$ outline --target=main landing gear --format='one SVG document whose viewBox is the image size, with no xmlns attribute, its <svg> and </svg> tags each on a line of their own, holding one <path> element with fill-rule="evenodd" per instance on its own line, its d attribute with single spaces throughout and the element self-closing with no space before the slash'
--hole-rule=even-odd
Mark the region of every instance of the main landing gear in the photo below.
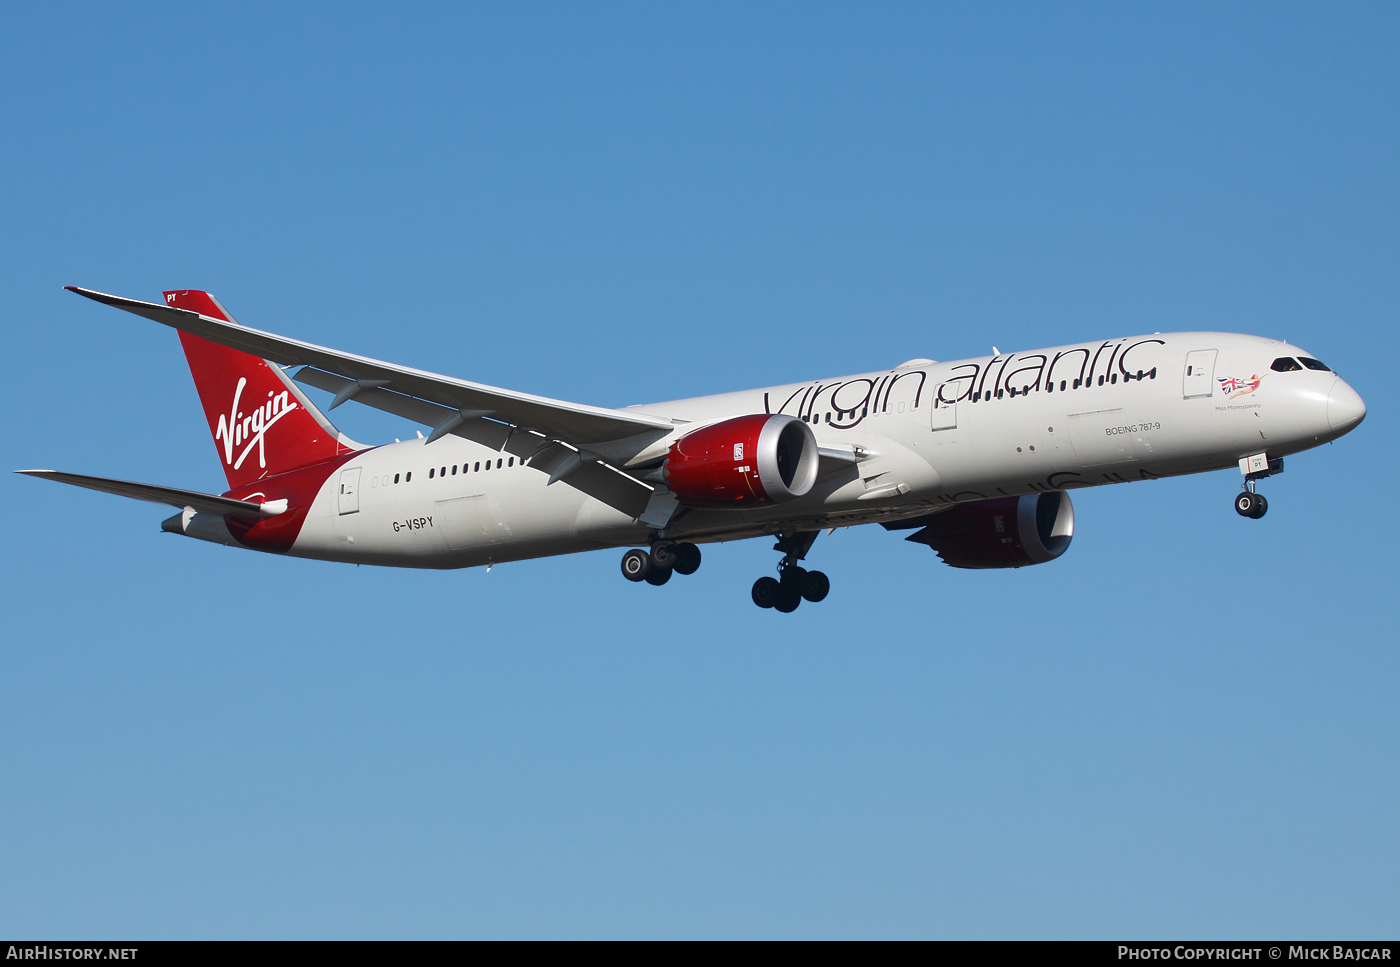
<svg viewBox="0 0 1400 967">
<path fill-rule="evenodd" d="M 1246 458 L 1259 461 L 1253 465 L 1265 468 L 1246 473 L 1244 488 L 1234 499 L 1234 508 L 1239 515 L 1253 519 L 1260 519 L 1267 513 L 1268 502 L 1262 494 L 1256 492 L 1256 481 L 1283 472 L 1283 461 L 1280 457 L 1271 459 L 1261 456 L 1256 458 Z M 1242 470 L 1246 461 L 1242 460 Z"/>
<path fill-rule="evenodd" d="M 649 552 L 638 547 L 624 553 L 621 563 L 622 575 L 634 583 L 644 581 L 655 586 L 661 586 L 668 582 L 674 572 L 684 575 L 691 575 L 699 568 L 701 561 L 701 550 L 693 543 L 672 541 L 663 539 L 653 543 Z"/>
<path fill-rule="evenodd" d="M 761 608 L 772 608 L 783 613 L 795 611 L 804 598 L 814 603 L 823 600 L 830 591 L 830 581 L 823 572 L 806 570 L 798 564 L 817 536 L 817 531 L 780 534 L 774 549 L 785 553 L 778 565 L 779 578 L 761 577 L 754 584 L 751 592 L 754 603 Z"/>
</svg>

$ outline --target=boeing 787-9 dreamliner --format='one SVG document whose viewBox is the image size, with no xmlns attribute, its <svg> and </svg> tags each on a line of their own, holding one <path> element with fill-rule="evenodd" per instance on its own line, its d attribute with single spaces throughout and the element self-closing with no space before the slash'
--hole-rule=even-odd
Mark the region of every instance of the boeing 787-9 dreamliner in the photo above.
<svg viewBox="0 0 1400 967">
<path fill-rule="evenodd" d="M 1071 489 L 1239 467 L 1243 480 L 1233 504 L 1243 518 L 1262 518 L 1268 506 L 1256 483 L 1282 470 L 1284 457 L 1336 439 L 1360 424 L 1367 411 L 1361 397 L 1314 354 L 1275 339 L 1215 332 L 1158 333 L 946 362 L 915 358 L 888 370 L 619 409 L 573 404 L 404 367 L 240 326 L 206 291 L 167 291 L 159 304 L 70 287 L 77 294 L 177 329 L 229 487 L 219 495 L 47 470 L 21 473 L 175 507 L 163 530 L 224 545 L 307 558 L 397 567 L 461 568 L 604 548 L 626 548 L 620 564 L 625 579 L 659 585 L 699 568 L 704 543 L 771 536 L 782 555 L 776 572 L 752 585 L 754 603 L 786 613 L 827 596 L 828 578 L 801 565 L 820 530 L 874 522 L 928 545 L 950 566 L 1008 569 L 1051 561 L 1066 552 L 1075 531 Z M 428 428 L 415 439 L 369 447 L 346 438 L 302 390 L 303 384 L 334 395 L 328 411 L 350 401 L 384 410 Z"/>
</svg>

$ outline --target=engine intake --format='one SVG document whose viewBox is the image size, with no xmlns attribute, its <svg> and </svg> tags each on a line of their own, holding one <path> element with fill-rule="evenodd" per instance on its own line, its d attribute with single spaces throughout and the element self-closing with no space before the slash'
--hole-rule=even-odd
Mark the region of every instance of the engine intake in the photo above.
<svg viewBox="0 0 1400 967">
<path fill-rule="evenodd" d="M 790 415 L 756 414 L 727 420 L 689 432 L 671 445 L 664 469 L 666 482 L 679 501 L 691 507 L 742 507 L 789 501 L 809 493 L 817 477 L 819 457 L 815 435 L 808 424 Z"/>
<path fill-rule="evenodd" d="M 905 539 L 927 544 L 948 564 L 955 567 L 977 569 L 1021 567 L 1053 560 L 1063 554 L 1071 542 L 1074 525 L 1074 511 L 1069 495 L 1063 492 L 1049 492 L 1016 497 L 1006 497 L 960 504 L 950 510 L 896 525 L 906 527 L 924 524 L 923 529 Z"/>
</svg>

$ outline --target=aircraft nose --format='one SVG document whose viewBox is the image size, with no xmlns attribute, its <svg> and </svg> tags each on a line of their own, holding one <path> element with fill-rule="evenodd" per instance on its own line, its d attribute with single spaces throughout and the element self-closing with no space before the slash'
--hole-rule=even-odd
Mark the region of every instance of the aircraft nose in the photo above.
<svg viewBox="0 0 1400 967">
<path fill-rule="evenodd" d="M 1330 392 L 1327 403 L 1327 415 L 1329 424 L 1333 430 L 1346 432 L 1358 425 L 1366 415 L 1366 406 L 1360 396 L 1343 380 L 1337 379 Z"/>
</svg>

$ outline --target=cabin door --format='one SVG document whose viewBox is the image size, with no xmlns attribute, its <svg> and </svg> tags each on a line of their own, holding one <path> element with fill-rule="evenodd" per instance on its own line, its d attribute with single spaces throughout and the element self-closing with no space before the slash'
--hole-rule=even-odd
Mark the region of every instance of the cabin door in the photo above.
<svg viewBox="0 0 1400 967">
<path fill-rule="evenodd" d="M 933 395 L 931 413 L 931 429 L 935 431 L 956 429 L 958 400 L 970 383 L 967 378 L 948 381 L 940 385 Z"/>
<path fill-rule="evenodd" d="M 360 467 L 343 470 L 340 475 L 339 483 L 338 506 L 340 516 L 359 512 L 359 484 L 361 473 Z"/>
<path fill-rule="evenodd" d="M 1183 379 L 1183 397 L 1187 399 L 1212 396 L 1214 386 L 1214 368 L 1217 354 L 1217 350 L 1201 350 L 1187 353 Z"/>
</svg>

